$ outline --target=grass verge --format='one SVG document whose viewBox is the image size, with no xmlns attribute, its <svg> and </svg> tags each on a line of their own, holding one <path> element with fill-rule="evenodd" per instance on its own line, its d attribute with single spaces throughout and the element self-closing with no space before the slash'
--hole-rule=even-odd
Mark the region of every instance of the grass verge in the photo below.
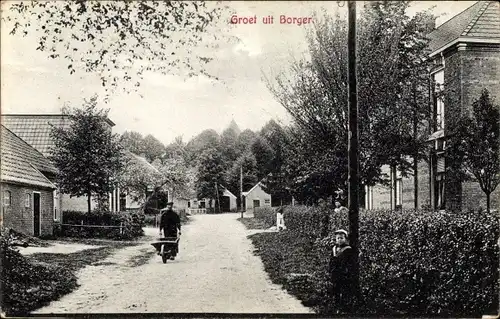
<svg viewBox="0 0 500 319">
<path fill-rule="evenodd" d="M 247 229 L 266 229 L 268 228 L 266 224 L 261 219 L 253 218 L 238 218 L 237 220 L 244 224 Z"/>
<path fill-rule="evenodd" d="M 314 240 L 307 237 L 299 237 L 287 231 L 276 233 L 260 233 L 249 236 L 253 243 L 256 249 L 253 254 L 260 256 L 266 271 L 269 275 L 273 283 L 282 285 L 291 294 L 295 296 L 301 301 L 304 306 L 313 307 L 319 304 L 318 288 L 315 283 L 314 277 L 317 270 L 318 261 L 313 248 Z M 290 237 L 294 237 L 292 241 Z"/>
</svg>

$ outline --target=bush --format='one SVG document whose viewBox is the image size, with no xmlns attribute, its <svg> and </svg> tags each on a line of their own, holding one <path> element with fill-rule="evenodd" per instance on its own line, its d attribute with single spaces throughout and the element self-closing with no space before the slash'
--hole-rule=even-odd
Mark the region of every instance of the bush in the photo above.
<svg viewBox="0 0 500 319">
<path fill-rule="evenodd" d="M 256 218 L 264 222 L 265 226 L 268 227 L 276 226 L 277 221 L 276 218 L 277 211 L 274 208 L 270 207 L 259 207 L 255 209 L 254 214 L 254 218 Z M 285 224 L 286 226 L 286 221 Z"/>
<path fill-rule="evenodd" d="M 443 212 L 415 211 L 366 211 L 360 213 L 360 235 L 361 251 L 360 264 L 362 293 L 366 302 L 364 313 L 380 314 L 465 315 L 476 315 L 495 310 L 498 305 L 498 280 L 499 250 L 497 244 L 499 236 L 498 217 L 484 212 L 470 214 L 466 213 L 454 214 Z M 295 253 L 305 255 L 308 250 L 313 250 L 317 259 L 303 258 L 304 263 L 314 264 L 313 277 L 316 282 L 308 291 L 307 296 L 317 301 L 317 311 L 321 313 L 329 313 L 335 309 L 328 295 L 328 278 L 327 267 L 330 247 L 334 239 L 330 236 L 323 237 L 324 231 L 331 234 L 331 230 L 341 228 L 348 230 L 348 217 L 346 213 L 336 214 L 325 208 L 311 207 L 286 207 L 284 215 L 288 236 L 280 236 L 280 250 L 294 249 Z M 291 273 L 286 267 L 281 272 Z M 290 260 L 298 258 L 284 256 Z M 285 261 L 280 261 L 281 268 Z M 311 240 L 315 243 L 312 247 Z"/>
<path fill-rule="evenodd" d="M 8 316 L 26 316 L 32 311 L 47 304 L 51 301 L 56 300 L 65 294 L 69 293 L 78 286 L 76 276 L 68 270 L 60 266 L 38 263 L 33 263 L 23 256 L 9 244 L 9 239 L 4 230 L 0 236 L 2 266 L 2 308 Z"/>
<path fill-rule="evenodd" d="M 122 233 L 119 227 L 84 227 L 63 225 L 62 230 L 62 234 L 69 237 L 90 238 L 128 239 L 136 238 L 143 235 L 143 231 L 145 215 L 139 212 L 100 212 L 96 211 L 89 213 L 74 211 L 65 211 L 63 214 L 63 224 L 81 225 L 83 221 L 83 225 L 114 226 L 118 226 L 122 225 Z"/>
</svg>

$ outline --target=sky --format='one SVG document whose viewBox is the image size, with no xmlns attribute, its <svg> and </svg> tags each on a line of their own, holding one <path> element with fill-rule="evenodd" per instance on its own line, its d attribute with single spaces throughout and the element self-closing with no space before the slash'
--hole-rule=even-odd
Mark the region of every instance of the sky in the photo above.
<svg viewBox="0 0 500 319">
<path fill-rule="evenodd" d="M 133 92 L 128 94 L 119 92 L 113 95 L 107 104 L 103 103 L 100 107 L 110 109 L 109 117 L 115 123 L 114 132 L 136 131 L 144 135 L 151 134 L 165 144 L 172 142 L 179 135 L 186 141 L 206 129 L 214 129 L 220 133 L 234 119 L 241 130 L 248 129 L 256 131 L 271 119 L 283 124 L 290 124 L 291 118 L 268 90 L 263 74 L 269 78 L 288 67 L 292 57 L 300 58 L 306 49 L 305 34 L 308 25 L 278 24 L 279 15 L 307 17 L 312 17 L 314 10 L 324 9 L 328 12 L 346 14 L 345 1 L 335 2 L 291 1 L 260 2 L 256 1 L 238 1 L 227 3 L 238 17 L 257 17 L 258 24 L 234 24 L 226 31 L 240 39 L 240 43 L 235 43 L 214 52 L 215 59 L 208 67 L 217 74 L 222 81 L 215 81 L 203 76 L 188 79 L 175 75 L 147 74 L 139 92 L 141 96 Z M 37 42 L 34 36 L 10 36 L 2 21 L 1 48 L 1 114 L 58 114 L 65 103 L 75 106 L 81 105 L 84 99 L 103 91 L 94 74 L 69 74 L 66 61 L 49 59 L 45 53 L 36 50 Z M 432 12 L 438 16 L 437 25 L 441 24 L 476 2 L 474 1 L 416 1 L 408 11 L 409 15 L 432 8 Z M 274 16 L 274 24 L 263 24 L 261 19 L 269 15 Z M 220 21 L 221 23 L 229 25 L 229 21 Z"/>
</svg>

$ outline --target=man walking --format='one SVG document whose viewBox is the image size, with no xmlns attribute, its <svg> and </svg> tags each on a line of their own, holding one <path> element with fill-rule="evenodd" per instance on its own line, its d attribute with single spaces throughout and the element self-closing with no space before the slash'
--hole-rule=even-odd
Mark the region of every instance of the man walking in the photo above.
<svg viewBox="0 0 500 319">
<path fill-rule="evenodd" d="M 173 210 L 173 202 L 168 202 L 166 208 L 163 212 L 160 219 L 160 237 L 162 234 L 162 229 L 163 231 L 164 237 L 177 237 L 181 235 L 181 224 L 179 215 Z M 175 255 L 169 259 L 174 260 L 179 250 L 178 243 L 176 247 Z"/>
</svg>

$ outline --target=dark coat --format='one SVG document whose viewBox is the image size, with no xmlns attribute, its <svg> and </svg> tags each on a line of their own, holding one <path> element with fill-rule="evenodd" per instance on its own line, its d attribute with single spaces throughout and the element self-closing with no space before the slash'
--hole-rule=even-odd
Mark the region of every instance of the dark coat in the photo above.
<svg viewBox="0 0 500 319">
<path fill-rule="evenodd" d="M 177 230 L 181 231 L 181 224 L 179 215 L 174 211 L 172 210 L 167 210 L 161 215 L 160 222 L 160 231 L 164 230 L 165 236 L 166 237 L 177 237 Z"/>
<path fill-rule="evenodd" d="M 339 286 L 347 287 L 351 284 L 353 279 L 352 266 L 354 263 L 354 251 L 349 245 L 342 246 L 334 246 L 331 252 L 330 259 L 329 268 L 331 276 L 332 282 L 335 286 L 341 285 Z"/>
</svg>

